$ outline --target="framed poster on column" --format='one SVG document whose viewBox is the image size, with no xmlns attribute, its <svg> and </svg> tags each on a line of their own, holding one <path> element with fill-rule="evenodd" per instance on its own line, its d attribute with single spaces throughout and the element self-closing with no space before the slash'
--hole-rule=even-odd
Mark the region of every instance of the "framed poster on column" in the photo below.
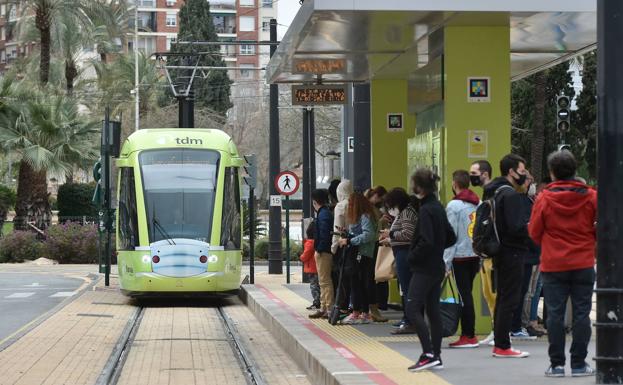
<svg viewBox="0 0 623 385">
<path fill-rule="evenodd" d="M 468 158 L 481 159 L 486 159 L 488 156 L 488 132 L 485 130 L 468 130 Z"/>
</svg>

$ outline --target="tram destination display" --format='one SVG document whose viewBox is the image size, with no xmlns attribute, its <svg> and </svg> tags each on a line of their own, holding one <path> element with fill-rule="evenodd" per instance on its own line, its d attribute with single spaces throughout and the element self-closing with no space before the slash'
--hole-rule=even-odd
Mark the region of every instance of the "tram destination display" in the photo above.
<svg viewBox="0 0 623 385">
<path fill-rule="evenodd" d="M 292 105 L 320 105 L 345 104 L 347 99 L 346 92 L 346 87 L 342 85 L 314 85 L 308 86 L 300 85 L 292 86 Z"/>
</svg>

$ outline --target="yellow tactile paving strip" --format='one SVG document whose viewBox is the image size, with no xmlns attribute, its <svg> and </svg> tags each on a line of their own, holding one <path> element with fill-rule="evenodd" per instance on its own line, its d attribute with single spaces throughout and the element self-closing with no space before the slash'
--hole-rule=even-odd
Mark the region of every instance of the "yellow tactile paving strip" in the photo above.
<svg viewBox="0 0 623 385">
<path fill-rule="evenodd" d="M 406 368 L 414 363 L 412 361 L 381 343 L 376 339 L 370 337 L 350 326 L 332 326 L 325 320 L 312 320 L 317 327 L 345 346 L 362 359 L 367 362 L 397 384 L 450 385 L 445 380 L 431 372 L 409 373 Z M 283 302 L 291 307 L 300 314 L 306 317 L 307 313 L 304 307 L 308 305 L 306 300 L 282 285 L 266 285 L 265 287 Z M 421 349 L 414 340 L 414 349 Z"/>
<path fill-rule="evenodd" d="M 116 291 L 98 290 L 100 283 L 96 289 L 86 292 L 0 353 L 0 384 L 91 384 L 95 383 L 134 309 L 125 297 Z"/>
</svg>

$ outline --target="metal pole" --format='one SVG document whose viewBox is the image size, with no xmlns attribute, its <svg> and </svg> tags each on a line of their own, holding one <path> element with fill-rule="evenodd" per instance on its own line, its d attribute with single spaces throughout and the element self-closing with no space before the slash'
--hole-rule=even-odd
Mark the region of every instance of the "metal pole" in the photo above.
<svg viewBox="0 0 623 385">
<path fill-rule="evenodd" d="M 309 115 L 309 141 L 310 177 L 310 193 L 316 189 L 316 157 L 315 134 L 315 122 L 314 109 L 310 108 Z M 310 200 L 310 206 L 311 204 L 311 198 Z M 312 211 L 313 213 L 313 206 Z"/>
<path fill-rule="evenodd" d="M 618 231 L 623 225 L 623 206 L 620 202 L 620 198 L 623 194 L 623 184 L 619 183 L 623 175 L 623 170 L 616 165 L 623 164 L 623 74 L 619 68 L 623 58 L 623 52 L 620 48 L 620 43 L 623 39 L 623 3 L 619 0 L 597 0 L 598 40 L 598 73 L 597 77 L 598 97 L 598 178 L 599 182 L 597 240 L 598 253 L 597 264 L 597 320 L 596 325 L 597 337 L 596 342 L 597 384 L 623 384 L 623 253 L 623 240 Z"/>
<path fill-rule="evenodd" d="M 286 208 L 285 206 L 286 214 L 286 270 L 287 278 L 286 280 L 287 284 L 290 284 L 290 264 L 291 260 L 290 249 L 290 230 L 289 221 L 290 223 L 289 216 L 290 207 L 289 200 L 289 195 L 287 195 L 285 199 Z"/>
<path fill-rule="evenodd" d="M 135 131 L 139 131 L 140 121 L 140 109 L 139 86 L 139 65 L 138 42 L 138 0 L 135 0 L 135 10 L 134 14 L 135 18 L 134 33 L 134 48 L 135 70 L 135 127 Z"/>
<path fill-rule="evenodd" d="M 255 216 L 255 196 L 254 189 L 252 186 L 249 190 L 249 199 L 248 203 L 249 215 L 249 241 L 250 269 L 250 284 L 254 284 L 254 276 L 255 272 L 254 265 L 255 231 L 255 223 L 256 225 Z"/>
<path fill-rule="evenodd" d="M 280 171 L 280 153 L 279 130 L 278 93 L 278 84 L 270 84 L 270 99 L 269 120 L 270 124 L 269 147 L 269 183 L 271 195 L 278 195 L 277 190 L 274 182 Z M 281 206 L 270 206 L 269 211 L 269 274 L 283 274 L 283 269 L 281 234 Z M 270 19 L 270 38 L 271 42 L 277 42 L 277 23 L 275 19 Z M 276 46 L 271 44 L 270 51 L 271 58 L 276 51 Z"/>
<path fill-rule="evenodd" d="M 309 167 L 310 161 L 309 150 L 309 118 L 308 120 L 309 111 L 306 107 L 302 109 L 303 125 L 303 178 L 302 185 L 303 189 L 302 194 L 303 194 L 302 201 L 303 218 L 311 218 L 313 210 L 312 208 L 310 194 L 311 196 L 310 185 L 310 171 Z"/>
<path fill-rule="evenodd" d="M 110 108 L 106 106 L 105 113 L 105 117 L 102 135 L 103 136 L 102 155 L 103 161 L 102 170 L 103 168 L 102 176 L 104 184 L 104 215 L 106 235 L 106 242 L 104 250 L 105 254 L 105 286 L 110 286 L 111 256 L 111 237 L 110 214 L 111 204 L 110 200 L 111 196 L 110 187 L 110 171 L 111 173 L 109 150 L 111 140 L 109 132 L 110 130 Z"/>
</svg>

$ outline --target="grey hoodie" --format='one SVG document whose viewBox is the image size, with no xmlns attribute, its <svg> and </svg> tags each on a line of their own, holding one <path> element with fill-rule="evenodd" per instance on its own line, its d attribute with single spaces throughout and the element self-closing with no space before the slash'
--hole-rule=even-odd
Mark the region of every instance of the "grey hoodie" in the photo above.
<svg viewBox="0 0 623 385">
<path fill-rule="evenodd" d="M 341 181 L 337 188 L 336 193 L 338 200 L 338 202 L 334 209 L 334 227 L 347 228 L 346 219 L 345 217 L 348 206 L 348 200 L 350 196 L 353 192 L 353 188 L 352 184 L 350 180 L 345 179 Z M 332 241 L 332 245 L 331 250 L 334 255 L 338 251 L 338 246 L 339 236 L 334 235 Z"/>
</svg>

